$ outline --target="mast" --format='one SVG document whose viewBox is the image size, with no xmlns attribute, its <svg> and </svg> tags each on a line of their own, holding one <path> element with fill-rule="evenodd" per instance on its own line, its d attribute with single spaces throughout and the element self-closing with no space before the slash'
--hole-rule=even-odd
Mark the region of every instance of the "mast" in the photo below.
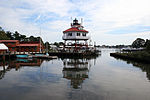
<svg viewBox="0 0 150 100">
<path fill-rule="evenodd" d="M 41 52 L 41 36 L 40 38 L 40 54 Z M 41 34 L 41 26 L 40 28 L 40 36 Z"/>
<path fill-rule="evenodd" d="M 40 54 L 41 52 L 41 37 L 40 39 Z"/>
<path fill-rule="evenodd" d="M 83 24 L 83 18 L 81 18 L 81 27 Z"/>
</svg>

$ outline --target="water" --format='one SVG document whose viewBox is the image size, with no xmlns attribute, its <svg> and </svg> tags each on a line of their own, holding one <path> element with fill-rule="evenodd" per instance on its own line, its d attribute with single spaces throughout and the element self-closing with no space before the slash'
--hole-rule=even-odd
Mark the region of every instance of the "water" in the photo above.
<svg viewBox="0 0 150 100">
<path fill-rule="evenodd" d="M 115 52 L 115 50 L 107 49 L 103 49 L 101 55 L 95 59 L 95 58 L 82 59 L 64 58 L 53 60 L 48 60 L 50 61 L 35 59 L 23 60 L 19 59 L 12 61 L 0 62 L 0 100 L 20 100 L 18 99 L 25 100 L 150 100 L 150 81 L 149 83 L 150 75 L 150 64 L 145 64 L 128 61 L 125 61 L 108 56 L 110 52 Z"/>
</svg>

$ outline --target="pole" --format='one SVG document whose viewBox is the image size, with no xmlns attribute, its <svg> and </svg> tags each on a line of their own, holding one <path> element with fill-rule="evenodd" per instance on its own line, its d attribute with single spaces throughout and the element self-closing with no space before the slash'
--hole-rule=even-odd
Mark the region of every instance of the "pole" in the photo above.
<svg viewBox="0 0 150 100">
<path fill-rule="evenodd" d="M 65 50 L 66 40 L 64 40 L 64 45 L 63 50 Z"/>
<path fill-rule="evenodd" d="M 94 42 L 94 47 L 96 51 L 96 42 Z"/>
<path fill-rule="evenodd" d="M 41 36 L 40 38 L 40 54 L 41 52 Z"/>
<path fill-rule="evenodd" d="M 81 27 L 83 23 L 83 18 L 81 18 Z"/>
<path fill-rule="evenodd" d="M 77 44 L 76 43 L 76 39 L 75 42 L 75 52 L 77 48 L 76 49 Z"/>
</svg>

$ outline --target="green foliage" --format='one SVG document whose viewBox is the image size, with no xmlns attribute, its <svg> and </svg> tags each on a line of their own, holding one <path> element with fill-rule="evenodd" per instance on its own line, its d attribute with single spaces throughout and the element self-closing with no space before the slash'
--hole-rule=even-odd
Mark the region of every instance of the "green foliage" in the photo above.
<svg viewBox="0 0 150 100">
<path fill-rule="evenodd" d="M 20 35 L 20 41 L 24 41 L 26 39 L 26 35 Z"/>
<path fill-rule="evenodd" d="M 0 40 L 9 40 L 9 39 L 5 33 L 4 32 L 0 32 Z"/>
<path fill-rule="evenodd" d="M 58 48 L 59 47 L 59 43 L 55 42 L 54 41 L 54 46 L 55 44 Z"/>
<path fill-rule="evenodd" d="M 64 43 L 62 42 L 54 42 L 53 46 L 54 45 L 56 45 L 58 47 L 62 45 L 64 45 Z"/>
<path fill-rule="evenodd" d="M 9 39 L 6 34 L 4 30 L 3 31 L 2 27 L 0 27 L 0 40 L 8 40 Z"/>
<path fill-rule="evenodd" d="M 147 40 L 146 43 L 146 49 L 149 53 L 150 51 L 150 40 Z"/>
<path fill-rule="evenodd" d="M 50 43 L 49 42 L 45 42 L 44 46 L 46 47 L 47 52 L 50 51 Z"/>
<path fill-rule="evenodd" d="M 124 48 L 126 46 L 124 45 L 117 45 L 114 47 L 119 48 Z"/>
<path fill-rule="evenodd" d="M 15 40 L 20 40 L 20 32 L 19 34 L 16 30 L 15 33 L 13 35 Z"/>
<path fill-rule="evenodd" d="M 139 61 L 144 61 L 149 62 L 150 60 L 150 52 L 144 51 L 139 51 L 137 52 L 123 53 L 117 53 L 117 55 L 119 55 L 125 58 L 138 60 Z"/>
<path fill-rule="evenodd" d="M 1 26 L 0 27 L 0 31 L 2 31 L 3 30 Z"/>
<path fill-rule="evenodd" d="M 7 37 L 11 40 L 14 40 L 13 33 L 9 31 L 6 32 Z"/>
<path fill-rule="evenodd" d="M 140 38 L 137 38 L 132 44 L 133 49 L 134 48 L 137 48 L 144 47 L 145 43 L 145 40 Z"/>
<path fill-rule="evenodd" d="M 2 28 L 1 26 L 0 28 L 0 40 L 16 40 L 30 42 L 31 41 L 35 42 L 36 41 L 41 41 L 43 43 L 42 39 L 40 38 L 42 37 L 33 37 L 35 36 L 26 37 L 26 35 L 23 35 L 16 31 L 14 32 L 16 33 L 9 32 L 11 31 L 7 31 L 5 32 Z"/>
</svg>

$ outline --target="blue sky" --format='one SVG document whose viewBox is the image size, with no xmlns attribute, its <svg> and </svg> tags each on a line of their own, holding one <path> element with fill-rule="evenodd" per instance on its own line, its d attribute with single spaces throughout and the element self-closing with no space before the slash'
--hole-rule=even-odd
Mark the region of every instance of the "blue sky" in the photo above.
<svg viewBox="0 0 150 100">
<path fill-rule="evenodd" d="M 0 5 L 0 11 L 1 15 L 0 20 L 0 25 L 6 30 L 17 31 L 28 36 L 32 35 L 36 36 L 40 35 L 43 39 L 45 41 L 53 42 L 58 41 L 62 41 L 62 31 L 70 27 L 71 17 L 79 19 L 79 21 L 82 17 L 84 21 L 83 24 L 86 30 L 88 30 L 92 40 L 94 43 L 94 41 L 101 45 L 105 44 L 108 45 L 127 44 L 131 44 L 136 38 L 140 38 L 149 39 L 150 37 L 150 5 L 149 7 L 150 1 L 148 0 L 58 0 L 5 0 L 1 0 Z M 40 32 L 40 26 L 41 28 L 41 35 Z"/>
</svg>

